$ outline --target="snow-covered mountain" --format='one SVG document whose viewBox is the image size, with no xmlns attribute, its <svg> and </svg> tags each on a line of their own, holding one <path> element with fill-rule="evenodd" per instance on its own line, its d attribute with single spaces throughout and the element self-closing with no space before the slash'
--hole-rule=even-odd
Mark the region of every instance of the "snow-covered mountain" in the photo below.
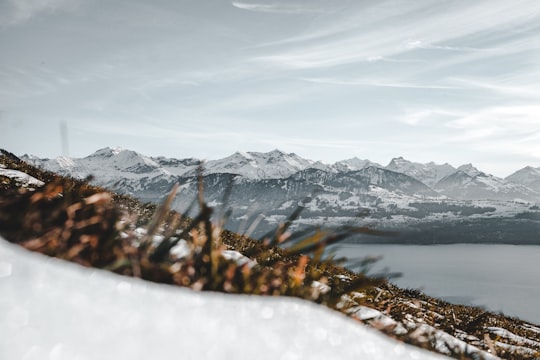
<svg viewBox="0 0 540 360">
<path fill-rule="evenodd" d="M 370 185 L 375 185 L 379 187 L 387 189 L 387 190 L 400 192 L 408 195 L 433 196 L 437 196 L 438 194 L 423 183 L 404 173 L 397 172 L 372 166 L 362 168 L 358 173 L 370 180 L 369 181 Z"/>
<path fill-rule="evenodd" d="M 455 199 L 466 200 L 478 200 L 482 199 L 503 200 L 539 200 L 539 194 L 533 190 L 522 185 L 511 182 L 510 181 L 487 174 L 477 169 L 471 163 L 458 167 L 456 171 L 440 180 L 434 185 L 434 189 L 443 194 Z"/>
<path fill-rule="evenodd" d="M 332 168 L 339 172 L 344 172 L 360 170 L 366 167 L 371 166 L 375 167 L 382 168 L 382 166 L 369 160 L 361 159 L 356 157 L 340 161 L 333 163 Z"/>
<path fill-rule="evenodd" d="M 540 167 L 536 168 L 529 166 L 524 168 L 517 171 L 504 179 L 508 181 L 525 186 L 540 193 Z"/>
<path fill-rule="evenodd" d="M 282 190 L 300 196 L 302 191 L 291 191 L 290 186 L 303 187 L 317 185 L 323 186 L 327 192 L 334 193 L 347 189 L 366 194 L 370 193 L 369 184 L 393 193 L 410 196 L 434 196 L 443 195 L 454 199 L 467 200 L 491 199 L 496 200 L 515 200 L 538 201 L 540 197 L 540 170 L 530 167 L 520 170 L 506 179 L 502 179 L 485 173 L 475 168 L 470 164 L 461 166 L 457 170 L 448 164 L 439 165 L 432 162 L 424 164 L 409 161 L 401 157 L 395 158 L 385 167 L 370 161 L 356 158 L 340 161 L 330 165 L 305 159 L 293 153 L 289 154 L 276 150 L 267 153 L 255 152 L 237 152 L 225 158 L 206 162 L 193 158 L 175 159 L 160 157 L 149 157 L 130 150 L 118 148 L 103 148 L 86 157 L 77 159 L 64 157 L 53 159 L 40 159 L 29 156 L 23 156 L 24 160 L 54 172 L 79 178 L 93 177 L 96 184 L 139 197 L 146 201 L 155 201 L 165 195 L 174 182 L 187 183 L 196 178 L 198 166 L 203 165 L 205 176 L 210 176 L 218 182 L 225 178 L 219 174 L 232 174 L 236 176 L 236 183 L 248 184 L 249 182 L 267 184 L 279 179 L 288 184 Z M 264 196 L 265 192 L 259 192 L 259 196 Z"/>
<path fill-rule="evenodd" d="M 144 201 L 156 201 L 156 194 L 163 194 L 170 190 L 172 184 L 177 181 L 178 176 L 193 170 L 197 165 L 184 164 L 181 160 L 174 164 L 174 172 L 170 171 L 171 166 L 164 166 L 161 162 L 167 161 L 162 158 L 157 161 L 134 151 L 118 148 L 103 148 L 84 158 L 77 158 L 58 157 L 54 159 L 40 159 L 28 156 L 22 156 L 23 160 L 53 172 L 81 179 L 92 177 L 95 184 L 109 188 L 122 193 L 133 195 Z"/>
<path fill-rule="evenodd" d="M 225 158 L 205 162 L 195 158 L 178 159 L 159 157 L 149 157 L 130 150 L 119 148 L 103 148 L 84 158 L 77 159 L 64 157 L 58 157 L 54 159 L 40 159 L 36 157 L 25 155 L 22 159 L 53 171 L 81 178 L 85 177 L 91 174 L 97 178 L 116 177 L 120 171 L 127 178 L 140 177 L 139 174 L 154 175 L 165 175 L 188 176 L 196 175 L 198 166 L 204 164 L 204 175 L 225 173 L 239 175 L 251 179 L 262 179 L 285 178 L 299 171 L 311 167 L 330 171 L 333 167 L 315 161 L 304 159 L 293 153 L 288 154 L 278 150 L 274 150 L 267 153 L 255 152 L 237 152 Z"/>
<path fill-rule="evenodd" d="M 152 174 L 156 176 L 160 174 L 171 175 L 165 171 L 162 165 L 151 158 L 138 153 L 134 151 L 118 148 L 103 148 L 86 157 L 78 159 L 61 156 L 54 159 L 41 159 L 31 156 L 23 156 L 22 159 L 52 171 L 65 175 L 69 175 L 78 178 L 84 178 L 91 175 L 103 181 L 108 178 L 113 178 L 121 175 L 128 178 L 140 178 Z M 179 170 L 183 169 L 179 163 L 174 166 Z"/>
<path fill-rule="evenodd" d="M 305 208 L 296 224 L 310 225 L 339 226 L 353 222 L 361 222 L 395 228 L 421 223 L 461 221 L 469 216 L 484 218 L 489 224 L 474 224 L 484 239 L 487 229 L 498 229 L 500 225 L 507 229 L 523 228 L 523 223 L 512 220 L 518 215 L 534 222 L 536 211 L 532 203 L 540 201 L 540 194 L 525 186 L 484 173 L 469 164 L 455 169 L 448 165 L 414 163 L 401 158 L 394 158 L 387 167 L 355 158 L 328 165 L 276 150 L 266 153 L 236 153 L 223 159 L 204 162 L 194 158 L 178 159 L 145 156 L 133 151 L 116 148 L 104 148 L 85 158 L 77 159 L 61 157 L 54 159 L 41 159 L 25 156 L 24 160 L 49 170 L 79 178 L 93 176 L 95 184 L 107 187 L 117 192 L 132 195 L 144 201 L 159 202 L 166 196 L 175 182 L 181 185 L 179 194 L 174 202 L 174 209 L 185 212 L 198 194 L 197 168 L 202 164 L 204 169 L 204 196 L 207 202 L 221 213 L 224 206 L 233 210 L 227 226 L 233 230 L 243 229 L 259 215 L 265 216 L 256 230 L 261 234 L 269 230 L 285 219 L 306 198 Z M 232 179 L 234 184 L 225 205 L 223 197 Z M 492 222 L 497 217 L 510 218 L 511 223 Z M 424 241 L 433 241 L 431 235 Z M 441 234 L 432 235 L 440 240 Z M 440 178 L 433 186 L 427 186 Z M 197 211 L 196 205 L 190 214 Z M 417 232 L 413 239 L 420 238 Z"/>
<path fill-rule="evenodd" d="M 23 155 L 23 160 L 61 174 L 81 178 L 85 178 L 91 175 L 102 185 L 114 184 L 121 179 L 131 181 L 144 179 L 147 183 L 158 178 L 173 182 L 176 177 L 196 176 L 198 167 L 203 165 L 204 175 L 219 174 L 234 174 L 251 180 L 274 179 L 284 179 L 306 169 L 316 169 L 334 174 L 361 171 L 371 176 L 382 172 L 374 169 L 383 169 L 396 173 L 404 174 L 430 187 L 444 192 L 449 179 L 462 177 L 483 180 L 485 190 L 501 193 L 520 192 L 523 188 L 514 188 L 511 184 L 518 184 L 532 188 L 540 186 L 540 168 L 526 167 L 504 179 L 483 173 L 469 164 L 456 169 L 448 164 L 423 163 L 412 162 L 401 157 L 393 158 L 386 167 L 368 160 L 355 158 L 339 161 L 333 164 L 326 164 L 303 158 L 293 153 L 288 154 L 279 150 L 274 150 L 266 153 L 256 152 L 237 152 L 222 159 L 204 161 L 193 158 L 178 159 L 161 157 L 149 157 L 130 150 L 119 148 L 103 148 L 84 158 L 70 158 L 61 156 L 54 159 L 40 159 L 34 156 Z"/>
<path fill-rule="evenodd" d="M 274 150 L 268 153 L 254 152 L 237 152 L 230 156 L 222 159 L 209 161 L 204 164 L 204 173 L 209 174 L 228 173 L 237 174 L 250 179 L 270 179 L 285 178 L 299 171 L 310 167 L 316 163 L 313 161 L 304 159 L 293 153 L 287 154 L 279 150 Z"/>
<path fill-rule="evenodd" d="M 386 169 L 406 174 L 418 180 L 431 187 L 432 187 L 440 180 L 456 171 L 456 169 L 447 163 L 440 165 L 433 162 L 425 164 L 414 162 L 407 160 L 402 157 L 398 157 L 392 159 L 386 167 Z"/>
</svg>

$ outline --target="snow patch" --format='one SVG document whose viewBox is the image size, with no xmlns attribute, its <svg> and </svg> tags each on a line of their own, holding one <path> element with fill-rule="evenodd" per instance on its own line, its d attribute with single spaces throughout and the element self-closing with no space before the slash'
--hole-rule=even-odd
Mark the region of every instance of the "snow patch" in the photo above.
<svg viewBox="0 0 540 360">
<path fill-rule="evenodd" d="M 234 250 L 224 250 L 221 254 L 225 259 L 234 261 L 237 265 L 242 266 L 246 264 L 247 264 L 249 268 L 251 268 L 257 264 L 257 262 L 245 256 L 239 252 Z"/>
<path fill-rule="evenodd" d="M 0 176 L 3 176 L 8 177 L 14 179 L 27 186 L 31 185 L 33 186 L 37 186 L 39 187 L 44 185 L 45 184 L 41 181 L 21 171 L 2 168 L 0 168 Z"/>
<path fill-rule="evenodd" d="M 540 348 L 540 342 L 539 342 L 522 337 L 515 334 L 503 328 L 495 327 L 487 327 L 486 329 L 491 333 L 500 337 L 503 338 L 507 339 L 515 343 L 518 343 L 523 345 L 527 345 L 527 346 Z"/>
</svg>

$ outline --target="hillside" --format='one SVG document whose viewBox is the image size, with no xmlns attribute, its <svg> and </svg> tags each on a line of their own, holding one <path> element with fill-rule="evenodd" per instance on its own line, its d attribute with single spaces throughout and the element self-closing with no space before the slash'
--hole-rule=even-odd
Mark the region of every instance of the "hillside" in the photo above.
<svg viewBox="0 0 540 360">
<path fill-rule="evenodd" d="M 122 275 L 199 290 L 209 290 L 227 293 L 291 296 L 322 304 L 383 332 L 396 339 L 457 358 L 493 358 L 493 352 L 504 359 L 538 358 L 540 347 L 540 327 L 477 308 L 449 304 L 414 291 L 400 289 L 383 279 L 374 279 L 338 266 L 339 262 L 324 257 L 321 251 L 324 247 L 341 240 L 355 232 L 378 236 L 385 233 L 371 228 L 353 226 L 338 232 L 313 229 L 309 232 L 293 232 L 291 236 L 286 230 L 299 214 L 294 212 L 261 242 L 223 230 L 218 222 L 211 223 L 212 207 L 206 205 L 203 198 L 198 198 L 200 210 L 192 219 L 170 210 L 177 188 L 158 206 L 142 203 L 128 196 L 114 194 L 80 180 L 58 176 L 31 166 L 5 151 L 0 157 L 0 236 L 27 249 L 74 262 L 84 266 L 105 269 Z"/>
</svg>

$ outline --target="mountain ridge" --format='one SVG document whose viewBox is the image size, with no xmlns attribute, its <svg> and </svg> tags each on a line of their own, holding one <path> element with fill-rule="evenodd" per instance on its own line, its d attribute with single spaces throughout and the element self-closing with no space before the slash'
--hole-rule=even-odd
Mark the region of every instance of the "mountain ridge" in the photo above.
<svg viewBox="0 0 540 360">
<path fill-rule="evenodd" d="M 60 173 L 77 177 L 101 176 L 103 167 L 129 173 L 168 176 L 194 176 L 201 165 L 204 169 L 204 175 L 220 173 L 230 173 L 257 180 L 286 178 L 300 171 L 310 168 L 320 169 L 332 173 L 345 173 L 371 167 L 388 170 L 407 175 L 438 191 L 442 194 L 449 193 L 444 187 L 448 180 L 442 181 L 449 176 L 459 177 L 459 171 L 473 179 L 479 176 L 491 179 L 492 183 L 490 187 L 496 193 L 509 187 L 509 182 L 533 190 L 528 195 L 524 188 L 514 189 L 521 197 L 536 196 L 540 193 L 540 168 L 528 166 L 503 179 L 480 171 L 471 164 L 465 164 L 456 168 L 449 164 L 438 164 L 434 162 L 422 163 L 407 160 L 401 156 L 393 158 L 386 167 L 369 160 L 355 157 L 330 164 L 303 158 L 293 153 L 287 153 L 278 149 L 267 152 L 237 152 L 224 158 L 206 161 L 194 158 L 182 158 L 150 157 L 134 151 L 117 147 L 105 147 L 83 158 L 72 158 L 61 156 L 53 159 L 41 158 L 23 154 L 22 159 Z M 103 159 L 106 164 L 90 165 L 91 160 Z"/>
<path fill-rule="evenodd" d="M 399 156 L 386 166 L 355 158 L 331 164 L 325 164 L 276 150 L 266 153 L 245 153 L 237 152 L 226 158 L 206 162 L 192 158 L 178 159 L 146 156 L 133 151 L 116 148 L 104 148 L 87 157 L 79 159 L 61 157 L 56 159 L 43 159 L 27 156 L 25 160 L 47 170 L 82 179 L 92 175 L 94 184 L 149 202 L 161 202 L 176 183 L 180 184 L 179 195 L 173 200 L 172 208 L 193 216 L 197 209 L 193 205 L 199 190 L 199 167 L 203 167 L 204 198 L 211 206 L 220 209 L 216 214 L 231 211 L 226 226 L 231 230 L 244 228 L 247 223 L 259 221 L 254 237 L 270 230 L 286 219 L 301 203 L 304 209 L 294 225 L 299 227 L 314 226 L 335 227 L 355 225 L 382 226 L 391 230 L 406 230 L 400 241 L 420 243 L 463 241 L 478 242 L 495 241 L 509 243 L 535 243 L 540 213 L 536 204 L 540 202 L 539 193 L 523 185 L 487 174 L 468 164 L 455 168 L 445 165 L 413 163 Z M 469 224 L 466 231 L 456 236 L 453 225 L 459 222 Z M 426 178 L 433 181 L 454 170 L 430 187 Z M 255 213 L 265 215 L 263 220 L 253 219 Z"/>
</svg>

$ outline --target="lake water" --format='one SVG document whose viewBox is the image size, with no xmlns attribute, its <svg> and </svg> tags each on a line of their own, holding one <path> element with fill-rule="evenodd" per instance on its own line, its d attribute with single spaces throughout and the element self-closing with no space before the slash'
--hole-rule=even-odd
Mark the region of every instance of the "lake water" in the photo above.
<svg viewBox="0 0 540 360">
<path fill-rule="evenodd" d="M 371 273 L 379 271 L 386 267 L 392 272 L 402 272 L 402 277 L 390 280 L 401 288 L 417 288 L 429 295 L 444 299 L 453 303 L 480 306 L 495 312 L 502 312 L 506 315 L 515 316 L 527 321 L 540 324 L 540 254 L 540 246 L 518 245 L 488 245 L 466 244 L 438 245 L 386 245 L 364 244 L 342 244 L 337 251 L 338 256 L 345 256 L 351 260 L 373 255 L 384 256 L 372 269 Z"/>
</svg>

